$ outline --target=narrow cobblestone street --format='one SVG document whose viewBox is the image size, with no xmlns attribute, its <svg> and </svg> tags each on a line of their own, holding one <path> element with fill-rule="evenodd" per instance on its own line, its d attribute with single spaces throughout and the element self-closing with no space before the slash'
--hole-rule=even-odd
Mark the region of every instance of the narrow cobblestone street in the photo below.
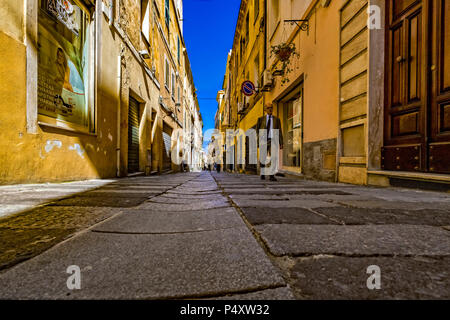
<svg viewBox="0 0 450 320">
<path fill-rule="evenodd" d="M 205 172 L 129 178 L 92 183 L 75 194 L 37 206 L 29 211 L 0 218 L 0 298 L 65 299 L 187 299 L 204 298 L 259 299 L 450 299 L 449 265 L 450 261 L 450 197 L 445 193 L 392 188 L 363 187 L 280 177 L 277 182 L 261 181 L 259 176 Z M 372 265 L 380 266 L 381 274 L 381 290 L 369 290 L 367 286 L 367 268 Z M 68 277 L 67 268 L 73 264 L 81 268 L 81 290 L 69 290 L 66 284 Z M 33 199 L 33 192 L 18 190 L 14 196 L 22 201 Z M 66 183 L 49 188 L 47 195 L 70 188 Z M 2 201 L 12 201 L 13 195 L 2 190 Z"/>
</svg>

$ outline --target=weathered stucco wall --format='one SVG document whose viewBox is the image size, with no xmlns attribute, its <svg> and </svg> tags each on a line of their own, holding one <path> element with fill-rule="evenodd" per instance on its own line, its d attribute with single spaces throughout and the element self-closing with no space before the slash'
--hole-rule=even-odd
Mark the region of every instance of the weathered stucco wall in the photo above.
<svg viewBox="0 0 450 320">
<path fill-rule="evenodd" d="M 339 13 L 340 1 L 332 1 L 329 7 L 324 8 L 319 6 L 304 17 L 296 16 L 295 19 L 309 19 L 309 32 L 302 31 L 291 41 L 295 44 L 300 57 L 292 57 L 290 65 L 292 72 L 288 74 L 289 82 L 282 85 L 280 77 L 275 77 L 275 88 L 265 96 L 268 101 L 276 101 L 290 91 L 289 85 L 303 75 L 304 79 L 304 103 L 303 112 L 304 134 L 304 143 L 333 139 L 337 138 L 338 130 L 339 84 Z M 272 40 L 269 44 L 269 58 L 270 56 L 270 46 L 280 44 L 284 32 L 285 42 L 292 29 L 289 25 L 281 23 Z M 273 61 L 273 57 L 269 61 Z"/>
<path fill-rule="evenodd" d="M 108 82 L 108 79 L 116 79 L 114 64 L 109 64 L 107 50 L 101 58 L 108 65 L 101 77 L 98 78 L 97 129 L 96 133 L 92 135 L 74 132 L 40 125 L 36 134 L 27 133 L 26 126 L 27 113 L 26 98 L 27 86 L 26 49 L 17 30 L 17 22 L 24 18 L 23 1 L 8 1 L 5 8 L 4 3 L 0 6 L 2 14 L 0 34 L 0 80 L 0 143 L 0 183 L 10 183 L 75 180 L 105 177 L 114 177 L 116 172 L 115 156 L 116 152 L 116 106 L 113 89 L 113 81 Z M 8 36 L 15 34 L 15 38 Z M 108 48 L 107 44 L 104 49 Z"/>
</svg>

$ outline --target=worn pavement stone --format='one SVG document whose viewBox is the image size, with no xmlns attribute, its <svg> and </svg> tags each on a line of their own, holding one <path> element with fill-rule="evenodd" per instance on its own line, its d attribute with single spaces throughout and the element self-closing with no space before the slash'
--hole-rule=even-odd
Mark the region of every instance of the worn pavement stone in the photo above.
<svg viewBox="0 0 450 320">
<path fill-rule="evenodd" d="M 393 299 L 450 299 L 450 257 L 436 259 L 419 257 L 406 258 L 400 257 L 365 257 L 359 258 L 337 257 L 319 257 L 317 258 L 295 259 L 295 264 L 290 272 L 294 285 L 294 289 L 300 299 Z M 367 279 L 371 276 L 367 272 L 367 268 L 372 265 L 380 266 L 381 275 L 380 282 L 381 290 L 369 290 L 367 286 Z"/>
<path fill-rule="evenodd" d="M 137 206 L 147 200 L 149 198 L 146 196 L 136 197 L 130 198 L 103 196 L 76 196 L 70 198 L 57 201 L 47 204 L 50 206 L 67 206 L 90 207 L 122 207 L 124 208 Z"/>
<path fill-rule="evenodd" d="M 287 287 L 280 287 L 282 288 L 268 289 L 255 292 L 242 294 L 230 295 L 214 298 L 214 300 L 295 300 L 295 297 L 291 290 Z"/>
<path fill-rule="evenodd" d="M 263 225 L 255 227 L 267 245 L 271 253 L 277 256 L 290 255 L 332 254 L 353 255 L 416 255 L 439 256 L 450 255 L 450 233 L 438 227 L 407 225 L 374 225 L 352 226 L 312 225 L 288 225 Z"/>
<path fill-rule="evenodd" d="M 97 226 L 92 230 L 96 231 L 126 233 L 164 233 L 187 232 L 194 232 L 232 228 L 237 228 L 246 227 L 241 218 L 234 208 L 222 208 L 220 209 L 214 209 L 203 211 L 177 212 L 168 212 L 141 210 L 129 210 L 125 213 Z"/>
<path fill-rule="evenodd" d="M 392 201 L 388 201 L 379 199 L 381 200 L 358 201 L 360 200 L 340 201 L 339 203 L 346 206 L 371 209 L 376 209 L 380 208 L 385 209 L 397 209 L 420 210 L 426 209 L 443 210 L 447 210 L 450 214 L 450 202 L 431 202 L 433 203 L 425 202 L 420 202 Z"/>
<path fill-rule="evenodd" d="M 226 200 L 210 201 L 197 201 L 186 204 L 172 204 L 151 202 L 151 200 L 144 203 L 137 207 L 139 209 L 143 209 L 157 211 L 192 211 L 212 209 L 230 207 L 230 203 Z"/>
<path fill-rule="evenodd" d="M 0 299 L 123 299 L 131 297 L 135 299 L 184 298 L 205 295 L 221 295 L 238 291 L 264 289 L 268 287 L 283 286 L 284 281 L 247 228 L 238 228 L 206 232 L 163 235 L 130 235 L 106 234 L 91 232 L 84 234 L 50 250 L 35 258 L 15 267 L 0 275 Z M 66 286 L 67 276 L 66 270 L 69 265 L 80 265 L 82 275 L 81 290 L 69 291 Z"/>
<path fill-rule="evenodd" d="M 261 208 L 248 208 L 246 207 L 241 209 L 249 222 L 254 225 L 267 224 L 309 224 L 307 225 L 316 224 L 336 224 L 333 221 L 320 216 L 304 208 L 269 208 L 265 207 Z"/>
<path fill-rule="evenodd" d="M 338 207 L 334 208 L 317 208 L 313 210 L 337 220 L 341 221 L 347 225 L 362 224 L 413 224 L 420 225 L 441 226 L 450 225 L 450 213 L 444 210 L 422 209 L 418 210 L 382 209 L 371 209 L 353 208 Z"/>
<path fill-rule="evenodd" d="M 277 208 L 306 208 L 329 207 L 336 207 L 340 205 L 338 204 L 332 203 L 324 201 L 316 200 L 286 200 L 282 201 L 270 200 L 255 200 L 237 199 L 232 200 L 240 207 L 254 207 Z"/>
</svg>

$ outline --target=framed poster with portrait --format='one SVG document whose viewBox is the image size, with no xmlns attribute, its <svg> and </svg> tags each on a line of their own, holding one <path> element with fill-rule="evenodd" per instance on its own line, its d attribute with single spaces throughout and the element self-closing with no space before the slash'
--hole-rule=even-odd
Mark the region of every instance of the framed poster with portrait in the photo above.
<svg viewBox="0 0 450 320">
<path fill-rule="evenodd" d="M 91 20 L 89 13 L 81 3 L 75 0 L 40 0 L 40 5 L 38 35 L 38 106 L 39 122 L 84 132 L 92 132 L 93 114 L 89 104 L 90 86 L 90 51 L 91 42 L 89 29 Z"/>
</svg>

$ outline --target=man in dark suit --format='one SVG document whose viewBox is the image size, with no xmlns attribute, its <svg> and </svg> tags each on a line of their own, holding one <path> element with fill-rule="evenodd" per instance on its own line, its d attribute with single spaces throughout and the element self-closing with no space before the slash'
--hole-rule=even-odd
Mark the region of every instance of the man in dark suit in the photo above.
<svg viewBox="0 0 450 320">
<path fill-rule="evenodd" d="M 267 130 L 266 136 L 262 136 L 262 139 L 260 147 L 260 155 L 262 148 L 267 148 L 267 155 L 271 156 L 271 161 L 278 162 L 278 154 L 272 156 L 271 154 L 272 138 L 275 135 L 273 130 L 278 130 L 279 145 L 280 149 L 283 149 L 283 140 L 281 123 L 280 119 L 273 115 L 273 108 L 272 104 L 268 104 L 264 106 L 266 114 L 258 119 L 256 128 L 258 139 L 258 145 L 260 140 L 260 130 Z M 270 175 L 270 181 L 277 181 L 274 175 Z M 265 176 L 262 171 L 261 178 L 263 180 L 265 180 Z M 265 164 L 260 164 L 262 168 L 265 168 Z M 265 159 L 261 159 L 263 163 L 265 162 Z M 271 164 L 277 166 L 277 163 L 273 163 Z"/>
</svg>

